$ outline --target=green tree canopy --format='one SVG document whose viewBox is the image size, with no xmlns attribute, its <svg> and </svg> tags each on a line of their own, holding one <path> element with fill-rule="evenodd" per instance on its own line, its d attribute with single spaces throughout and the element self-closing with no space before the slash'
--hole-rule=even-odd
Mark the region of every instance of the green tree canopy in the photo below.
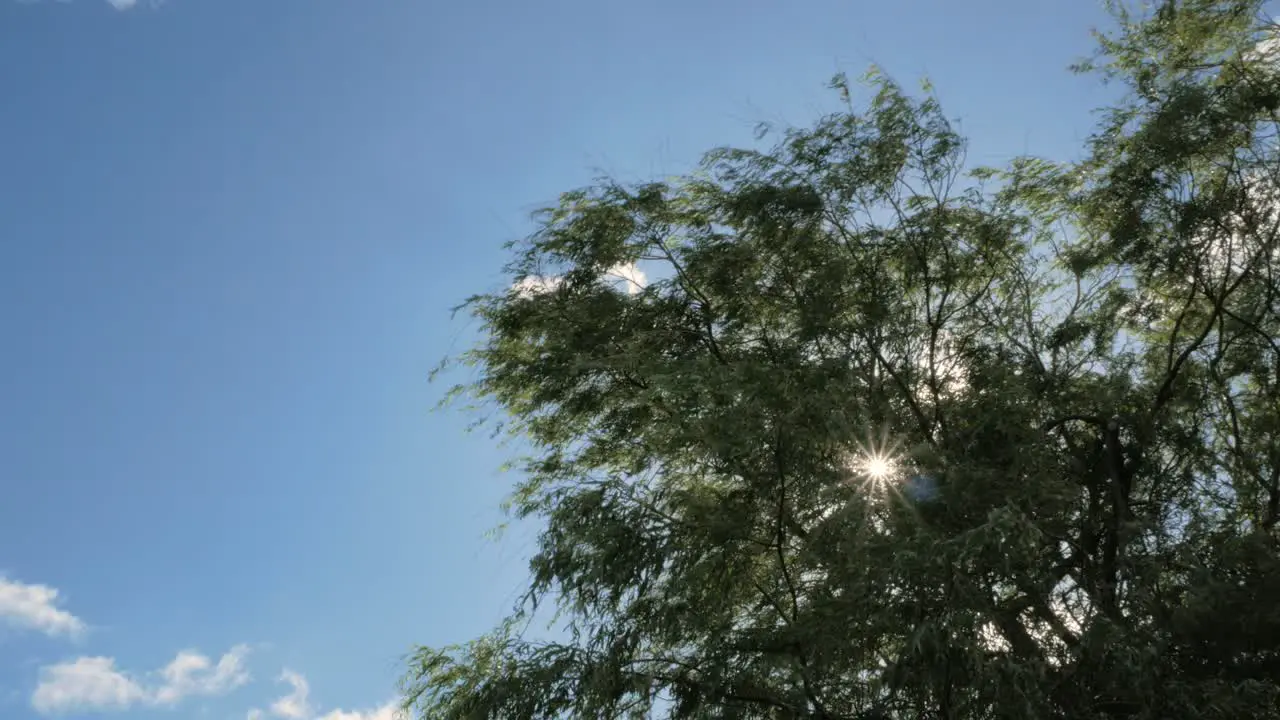
<svg viewBox="0 0 1280 720">
<path fill-rule="evenodd" d="M 528 593 L 512 617 L 491 634 L 462 646 L 417 651 L 406 680 L 406 707 L 429 719 L 648 718 L 1280 718 L 1280 147 L 1280 52 L 1258 0 L 1168 0 L 1143 13 L 1115 5 L 1116 28 L 1081 69 L 1124 84 L 1125 98 L 1107 110 L 1081 164 L 1022 158 L 1003 169 L 967 170 L 964 144 L 926 87 L 915 95 L 873 72 L 866 104 L 842 76 L 833 80 L 844 109 L 784 135 L 769 151 L 716 149 L 690 177 L 635 186 L 609 181 L 563 195 L 528 239 L 512 245 L 511 288 L 468 301 L 486 330 L 482 344 L 459 359 L 477 372 L 466 392 L 500 411 L 504 428 L 533 447 L 511 501 L 514 514 L 542 523 Z M 558 608 L 567 630 L 563 642 L 526 640 L 520 621 L 541 604 Z"/>
</svg>

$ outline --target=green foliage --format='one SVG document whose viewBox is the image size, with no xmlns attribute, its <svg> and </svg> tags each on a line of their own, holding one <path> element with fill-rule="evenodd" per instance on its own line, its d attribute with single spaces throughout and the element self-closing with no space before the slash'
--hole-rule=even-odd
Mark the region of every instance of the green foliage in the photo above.
<svg viewBox="0 0 1280 720">
<path fill-rule="evenodd" d="M 510 718 L 1096 718 L 1195 719 L 1280 718 L 1280 163 L 1277 67 L 1254 51 L 1269 29 L 1254 0 L 1180 0 L 1140 13 L 1116 4 L 1117 28 L 1086 68 L 1126 83 L 1131 93 L 1105 114 L 1085 162 L 1069 166 L 1026 157 L 1003 169 L 964 170 L 964 145 L 929 92 L 915 98 L 881 73 L 868 74 L 866 107 L 854 106 L 858 87 L 840 75 L 830 83 L 845 106 L 806 129 L 788 130 L 770 150 L 716 149 L 692 177 L 632 187 L 609 181 L 563 195 L 530 238 L 512 246 L 511 289 L 475 297 L 466 306 L 486 327 L 485 341 L 460 359 L 479 379 L 457 391 L 504 413 L 503 429 L 534 447 L 510 502 L 513 514 L 543 522 L 528 594 L 498 631 L 460 647 L 418 650 L 406 680 L 406 706 L 431 719 Z M 535 643 L 519 630 L 531 612 L 548 602 L 562 614 L 568 638 Z M 643 289 L 610 281 L 609 273 L 639 263 L 651 277 Z M 888 478 L 858 472 L 868 453 L 894 461 Z"/>
</svg>

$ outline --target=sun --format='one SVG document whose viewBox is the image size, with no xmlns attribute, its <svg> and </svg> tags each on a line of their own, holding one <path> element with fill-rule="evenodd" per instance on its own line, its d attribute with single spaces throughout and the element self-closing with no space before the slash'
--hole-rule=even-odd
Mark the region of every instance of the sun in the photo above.
<svg viewBox="0 0 1280 720">
<path fill-rule="evenodd" d="M 864 477 L 867 483 L 876 487 L 885 487 L 889 481 L 896 473 L 897 469 L 896 464 L 892 456 L 881 453 L 866 453 L 860 457 L 857 463 L 857 469 Z"/>
<path fill-rule="evenodd" d="M 852 453 L 846 456 L 846 469 L 859 480 L 862 488 L 877 495 L 887 491 L 896 491 L 895 482 L 903 472 L 904 468 L 900 463 L 902 459 L 897 442 L 890 439 L 888 432 L 881 432 L 878 441 L 870 431 L 865 441 L 856 443 Z"/>
<path fill-rule="evenodd" d="M 862 472 L 871 480 L 875 482 L 882 482 L 894 473 L 895 465 L 892 459 L 888 456 L 877 454 L 871 454 L 864 458 L 861 463 Z"/>
</svg>

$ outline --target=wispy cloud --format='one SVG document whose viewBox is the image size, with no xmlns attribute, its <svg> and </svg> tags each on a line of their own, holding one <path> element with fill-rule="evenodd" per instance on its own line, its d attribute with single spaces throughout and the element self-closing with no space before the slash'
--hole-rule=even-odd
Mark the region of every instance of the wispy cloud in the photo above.
<svg viewBox="0 0 1280 720">
<path fill-rule="evenodd" d="M 179 652 L 175 658 L 163 668 L 149 675 L 158 677 L 156 682 L 148 682 L 116 667 L 115 660 L 109 657 L 84 657 L 42 668 L 39 683 L 31 699 L 32 707 L 41 714 L 50 715 L 78 711 L 124 710 L 138 705 L 173 706 L 188 697 L 221 695 L 248 682 L 251 677 L 245 667 L 245 659 L 249 652 L 248 646 L 239 645 L 226 652 L 215 665 L 209 657 L 190 650 Z"/>
<path fill-rule="evenodd" d="M 165 682 L 155 691 L 154 700 L 157 704 L 172 705 L 189 696 L 211 696 L 223 694 L 248 682 L 250 676 L 245 666 L 245 659 L 249 651 L 247 646 L 240 645 L 223 655 L 215 666 L 207 656 L 189 650 L 180 652 L 160 673 Z"/>
<path fill-rule="evenodd" d="M 52 636 L 78 637 L 85 631 L 85 623 L 74 615 L 58 606 L 60 593 L 57 589 L 44 585 L 23 583 L 0 576 L 0 620 L 12 626 L 39 631 Z"/>
<path fill-rule="evenodd" d="M 398 720 L 403 717 L 399 702 L 391 701 L 375 709 L 363 711 L 352 711 L 334 710 L 320 717 L 319 720 Z"/>
<path fill-rule="evenodd" d="M 308 698 L 310 690 L 309 685 L 304 676 L 291 670 L 285 669 L 279 680 L 292 686 L 291 692 L 272 703 L 269 709 L 273 715 L 290 720 L 307 720 L 311 715 L 311 709 Z"/>
<path fill-rule="evenodd" d="M 375 708 L 363 710 L 351 711 L 339 709 L 332 710 L 322 715 L 317 715 L 309 699 L 310 689 L 309 683 L 303 675 L 285 668 L 278 681 L 292 686 L 291 692 L 274 701 L 269 708 L 270 715 L 287 720 L 400 720 L 403 716 L 400 710 L 400 703 L 393 700 Z M 248 711 L 246 720 L 265 720 L 268 714 L 260 709 L 255 708 Z"/>
<path fill-rule="evenodd" d="M 106 2 L 118 11 L 126 11 L 132 9 L 140 4 L 139 0 L 106 0 Z M 164 0 L 148 0 L 148 4 L 154 7 L 163 4 Z M 33 4 L 39 3 L 41 0 L 20 0 L 20 1 Z M 59 4 L 71 1 L 69 0 L 53 0 Z"/>
</svg>

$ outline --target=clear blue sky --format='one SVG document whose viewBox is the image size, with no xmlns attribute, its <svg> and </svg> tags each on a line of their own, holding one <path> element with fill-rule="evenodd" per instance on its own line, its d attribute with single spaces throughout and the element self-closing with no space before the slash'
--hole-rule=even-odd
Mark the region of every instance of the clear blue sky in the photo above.
<svg viewBox="0 0 1280 720">
<path fill-rule="evenodd" d="M 500 286 L 501 243 L 527 229 L 526 212 L 603 170 L 634 180 L 679 171 L 716 143 L 749 143 L 757 119 L 805 123 L 830 103 L 822 84 L 839 68 L 858 74 L 874 60 L 906 82 L 926 73 L 972 140 L 971 159 L 992 163 L 1025 151 L 1061 157 L 1074 153 L 1103 94 L 1092 79 L 1070 76 L 1064 66 L 1091 48 L 1088 29 L 1103 18 L 1093 2 L 784 0 L 457 2 L 394 0 L 174 0 L 119 10 L 103 0 L 0 0 L 0 574 L 0 717 L 21 720 L 78 707 L 71 717 L 98 717 L 94 703 L 130 718 L 245 718 L 291 691 L 279 678 L 286 668 L 309 683 L 308 702 L 277 705 L 280 716 L 311 720 L 337 709 L 371 710 L 392 698 L 402 656 L 413 644 L 461 641 L 488 629 L 510 605 L 524 577 L 524 545 L 485 540 L 510 479 L 496 472 L 504 453 L 483 435 L 465 436 L 466 416 L 429 412 L 441 390 L 426 383 L 434 362 L 467 344 L 471 330 L 447 310 L 469 293 Z"/>
</svg>

